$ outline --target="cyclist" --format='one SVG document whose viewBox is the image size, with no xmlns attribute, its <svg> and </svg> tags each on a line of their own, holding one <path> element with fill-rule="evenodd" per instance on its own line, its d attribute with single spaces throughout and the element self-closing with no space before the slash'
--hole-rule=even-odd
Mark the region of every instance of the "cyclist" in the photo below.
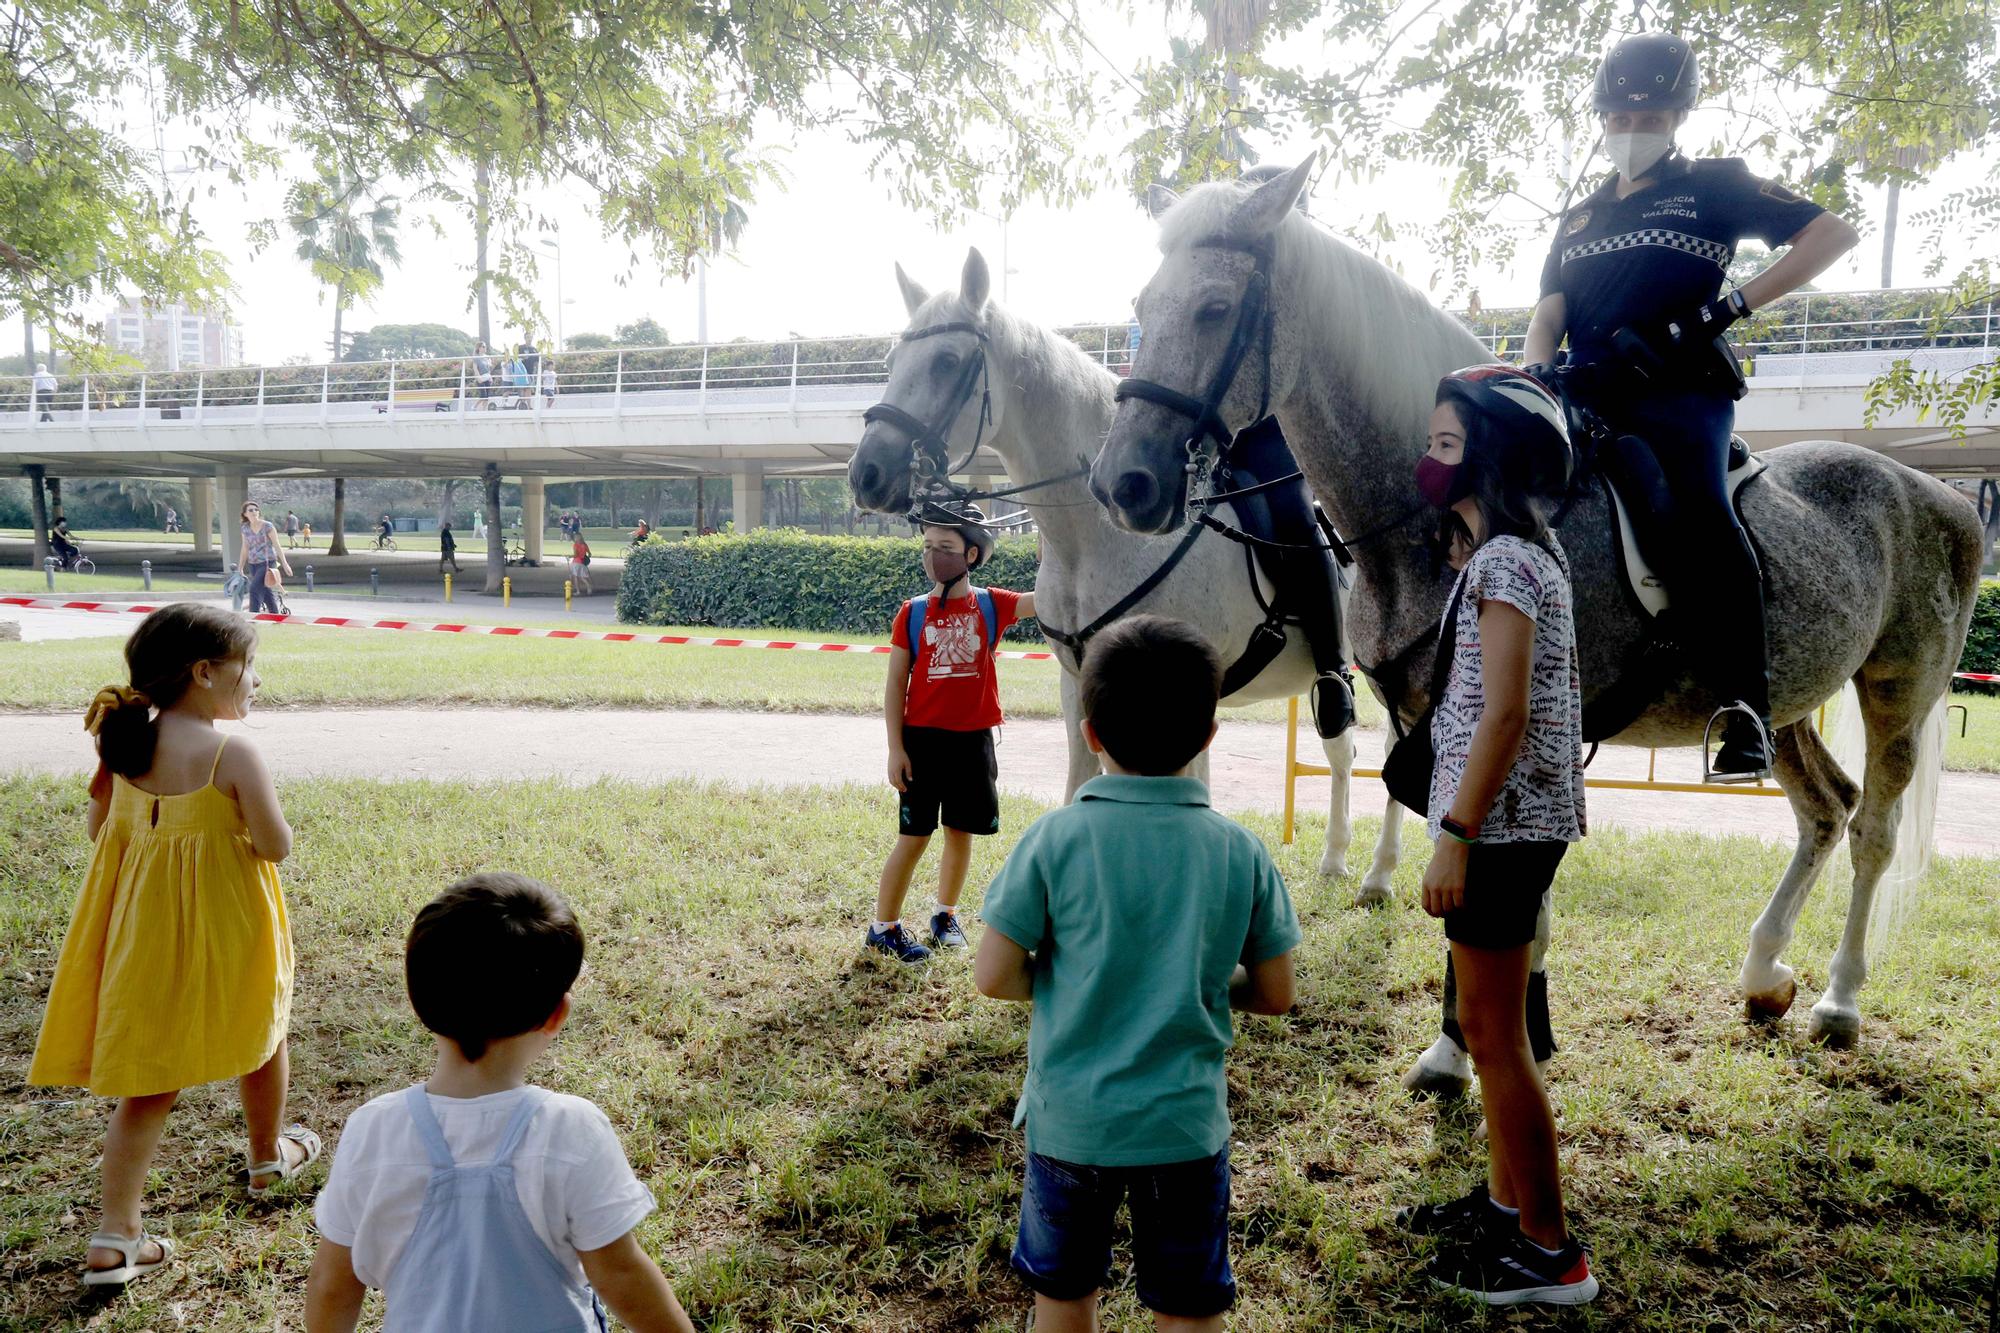
<svg viewBox="0 0 2000 1333">
<path fill-rule="evenodd" d="M 1746 781 L 1770 774 L 1771 756 L 1768 664 L 1761 582 L 1756 557 L 1727 497 L 1727 459 L 1742 377 L 1721 335 L 1732 323 L 1805 284 L 1853 246 L 1859 235 L 1851 225 L 1777 182 L 1759 179 L 1737 158 L 1687 159 L 1673 143 L 1700 90 L 1696 54 L 1685 37 L 1645 32 L 1618 40 L 1600 63 L 1593 98 L 1615 173 L 1559 218 L 1524 350 L 1530 373 L 1551 385 L 1557 349 L 1567 335 L 1569 347 L 1563 380 L 1573 401 L 1594 411 L 1615 434 L 1642 438 L 1656 455 L 1676 504 L 1683 543 L 1671 569 L 1680 630 L 1699 676 L 1725 705 L 1716 715 L 1726 724 L 1711 780 Z M 1791 249 L 1771 267 L 1736 290 L 1721 294 L 1727 266 L 1746 236 Z"/>
<path fill-rule="evenodd" d="M 390 515 L 385 513 L 378 522 L 377 529 L 377 536 L 375 544 L 378 549 L 384 549 L 392 545 L 393 539 L 393 521 Z"/>
</svg>

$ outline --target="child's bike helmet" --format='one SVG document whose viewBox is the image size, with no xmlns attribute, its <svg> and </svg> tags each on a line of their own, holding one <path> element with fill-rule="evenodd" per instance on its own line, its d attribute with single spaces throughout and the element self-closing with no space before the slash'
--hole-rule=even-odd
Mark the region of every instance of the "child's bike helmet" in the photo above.
<svg viewBox="0 0 2000 1333">
<path fill-rule="evenodd" d="M 1525 467 L 1526 479 L 1532 489 L 1544 494 L 1564 494 L 1570 482 L 1575 461 L 1564 408 L 1551 391 L 1529 373 L 1509 365 L 1494 363 L 1465 367 L 1440 378 L 1436 402 L 1457 401 L 1463 409 L 1483 417 L 1495 428 L 1489 437 L 1502 441 L 1509 454 Z"/>
<path fill-rule="evenodd" d="M 985 514 L 979 505 L 970 501 L 946 501 L 926 500 L 910 515 L 911 523 L 920 530 L 931 527 L 947 527 L 959 532 L 966 544 L 969 553 L 976 549 L 979 554 L 972 567 L 983 567 L 990 559 L 994 545 L 994 530 L 988 526 Z"/>
</svg>

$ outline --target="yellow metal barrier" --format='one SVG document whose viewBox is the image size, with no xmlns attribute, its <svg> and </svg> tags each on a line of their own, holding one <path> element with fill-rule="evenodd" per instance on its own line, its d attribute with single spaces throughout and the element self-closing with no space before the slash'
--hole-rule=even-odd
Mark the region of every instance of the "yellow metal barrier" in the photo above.
<svg viewBox="0 0 2000 1333">
<path fill-rule="evenodd" d="M 452 574 L 447 572 L 443 575 L 444 589 L 444 601 L 449 604 L 452 600 L 453 582 Z"/>
<path fill-rule="evenodd" d="M 503 608 L 511 605 L 511 576 L 503 576 Z"/>
<path fill-rule="evenodd" d="M 570 611 L 573 592 L 573 581 L 569 580 L 565 580 L 563 585 L 564 607 L 566 612 Z"/>
<path fill-rule="evenodd" d="M 1763 797 L 1781 797 L 1786 795 L 1781 787 L 1760 781 L 1753 785 L 1724 785 L 1662 781 L 1655 778 L 1658 750 L 1649 750 L 1647 779 L 1586 778 L 1587 788 Z M 1286 736 L 1286 777 L 1283 806 L 1282 842 L 1288 846 L 1295 839 L 1295 784 L 1302 777 L 1331 776 L 1332 770 L 1323 764 L 1301 763 L 1298 759 L 1298 733 L 1299 699 L 1296 695 L 1289 700 Z M 1351 771 L 1354 777 L 1380 778 L 1381 770 L 1357 767 Z M 1825 709 L 1823 704 L 1816 719 L 1819 730 L 1824 731 Z"/>
</svg>

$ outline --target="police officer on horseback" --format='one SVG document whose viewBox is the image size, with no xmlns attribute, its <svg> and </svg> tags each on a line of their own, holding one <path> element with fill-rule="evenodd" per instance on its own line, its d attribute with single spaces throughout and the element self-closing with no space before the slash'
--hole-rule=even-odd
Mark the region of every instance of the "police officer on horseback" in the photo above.
<svg viewBox="0 0 2000 1333">
<path fill-rule="evenodd" d="M 1602 60 L 1592 97 L 1615 174 L 1559 217 L 1524 350 L 1529 370 L 1592 412 L 1616 435 L 1638 436 L 1651 448 L 1667 481 L 1683 548 L 1671 554 L 1669 581 L 1683 646 L 1691 653 L 1697 674 L 1722 700 L 1723 744 L 1710 773 L 1714 781 L 1744 781 L 1770 774 L 1771 757 L 1768 654 L 1759 564 L 1729 497 L 1727 474 L 1735 402 L 1744 392 L 1742 377 L 1723 334 L 1733 323 L 1808 282 L 1858 242 L 1853 226 L 1776 182 L 1757 178 L 1739 158 L 1686 158 L 1673 143 L 1700 91 L 1696 54 L 1686 38 L 1646 32 L 1620 39 Z M 1747 237 L 1791 249 L 1764 272 L 1726 295 L 1721 290 L 1738 242 Z M 1554 364 L 1566 334 L 1569 350 L 1559 370 Z"/>
</svg>

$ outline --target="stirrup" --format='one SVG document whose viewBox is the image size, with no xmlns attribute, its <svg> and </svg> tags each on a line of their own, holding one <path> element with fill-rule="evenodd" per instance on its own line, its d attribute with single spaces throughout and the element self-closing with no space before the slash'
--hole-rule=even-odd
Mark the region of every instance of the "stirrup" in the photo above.
<svg viewBox="0 0 2000 1333">
<path fill-rule="evenodd" d="M 1775 750 L 1774 740 L 1762 717 L 1747 704 L 1737 701 L 1717 709 L 1705 727 L 1703 743 L 1703 783 L 1709 785 L 1736 785 L 1757 782 L 1774 777 L 1771 763 Z M 1731 715 L 1739 715 L 1747 719 L 1760 740 L 1764 762 L 1755 769 L 1721 773 L 1714 767 L 1711 746 L 1717 724 Z"/>
<path fill-rule="evenodd" d="M 1342 735 L 1355 723 L 1355 702 L 1351 677 L 1343 670 L 1322 673 L 1314 681 L 1309 698 L 1315 730 L 1322 740 L 1332 740 Z"/>
</svg>

